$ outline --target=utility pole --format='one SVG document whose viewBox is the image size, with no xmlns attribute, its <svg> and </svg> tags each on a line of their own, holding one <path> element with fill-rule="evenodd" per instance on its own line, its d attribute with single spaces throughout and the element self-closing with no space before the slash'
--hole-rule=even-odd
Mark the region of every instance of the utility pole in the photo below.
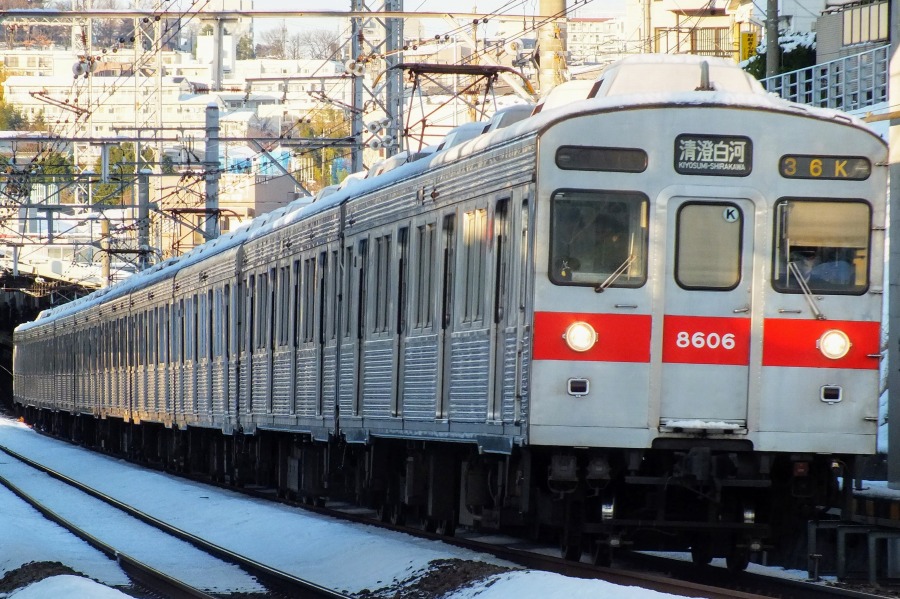
<svg viewBox="0 0 900 599">
<path fill-rule="evenodd" d="M 545 95 L 554 87 L 563 81 L 562 74 L 565 69 L 566 37 L 566 27 L 564 18 L 566 9 L 565 0 L 540 0 L 539 10 L 542 15 L 554 17 L 539 28 L 538 37 L 540 66 L 539 75 L 540 94 Z"/>
<path fill-rule="evenodd" d="M 888 343 L 887 351 L 888 417 L 892 420 L 888 426 L 888 445 L 894 448 L 889 452 L 888 467 L 888 476 L 889 488 L 900 489 L 900 333 L 900 269 L 900 117 L 891 118 L 889 133 L 890 197 L 889 249 L 887 292 L 888 302 Z M 900 99 L 900 11 L 895 8 L 891 13 L 890 20 L 891 58 L 889 68 L 889 81 L 888 102 L 889 106 L 895 106 Z"/>
<path fill-rule="evenodd" d="M 653 48 L 652 24 L 651 17 L 651 8 L 652 4 L 651 0 L 643 0 L 644 37 L 644 53 L 653 53 Z"/>
<path fill-rule="evenodd" d="M 766 19 L 766 77 L 771 77 L 778 74 L 780 65 L 780 54 L 778 24 L 778 0 L 767 0 Z"/>
</svg>

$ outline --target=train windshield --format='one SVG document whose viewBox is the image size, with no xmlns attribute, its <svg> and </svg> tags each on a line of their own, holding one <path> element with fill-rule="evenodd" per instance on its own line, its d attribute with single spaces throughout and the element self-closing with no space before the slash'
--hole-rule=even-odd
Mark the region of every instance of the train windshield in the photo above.
<svg viewBox="0 0 900 599">
<path fill-rule="evenodd" d="M 773 287 L 778 291 L 788 293 L 801 293 L 806 285 L 811 293 L 828 294 L 863 294 L 868 288 L 871 207 L 862 201 L 782 200 L 776 206 L 775 251 L 773 273 Z"/>
<path fill-rule="evenodd" d="M 633 192 L 562 190 L 556 192 L 551 198 L 551 228 L 550 279 L 557 284 L 591 285 L 602 288 L 611 287 L 639 287 L 646 282 L 648 198 L 642 194 Z"/>
</svg>

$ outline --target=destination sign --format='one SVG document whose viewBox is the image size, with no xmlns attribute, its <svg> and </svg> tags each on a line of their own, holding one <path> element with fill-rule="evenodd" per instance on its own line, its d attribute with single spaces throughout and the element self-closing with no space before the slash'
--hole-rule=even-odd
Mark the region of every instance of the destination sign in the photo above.
<svg viewBox="0 0 900 599">
<path fill-rule="evenodd" d="M 861 157 L 802 155 L 785 155 L 780 160 L 779 169 L 781 176 L 787 178 L 834 180 L 865 180 L 871 175 L 871 164 L 868 159 Z"/>
<path fill-rule="evenodd" d="M 749 138 L 741 136 L 725 136 L 694 134 L 683 134 L 676 137 L 675 144 L 675 159 L 674 166 L 677 173 L 689 175 L 724 176 L 748 176 L 752 169 L 752 142 Z"/>
</svg>

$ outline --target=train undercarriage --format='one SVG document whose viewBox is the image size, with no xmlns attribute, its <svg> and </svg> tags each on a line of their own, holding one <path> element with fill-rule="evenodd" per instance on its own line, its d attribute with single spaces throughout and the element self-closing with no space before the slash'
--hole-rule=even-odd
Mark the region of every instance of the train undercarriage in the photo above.
<svg viewBox="0 0 900 599">
<path fill-rule="evenodd" d="M 459 526 L 486 531 L 499 531 L 534 540 L 558 542 L 562 557 L 577 561 L 586 553 L 595 564 L 607 566 L 616 550 L 689 551 L 695 564 L 706 564 L 716 557 L 724 557 L 729 568 L 742 571 L 754 555 L 765 554 L 767 563 L 805 568 L 806 550 L 796 545 L 807 522 L 827 511 L 842 513 L 851 508 L 850 484 L 841 492 L 837 477 L 852 477 L 853 461 L 832 456 L 751 453 L 697 439 L 663 450 L 608 450 L 541 447 L 517 448 L 510 454 L 479 453 L 474 444 L 379 438 L 357 444 L 334 439 L 319 443 L 306 434 L 258 430 L 253 435 L 192 427 L 181 429 L 144 421 L 138 425 L 122 420 L 16 406 L 20 416 L 40 430 L 91 448 L 176 473 L 192 475 L 227 485 L 269 491 L 280 498 L 317 506 L 334 499 L 373 508 L 380 519 L 397 525 L 419 525 L 432 532 L 452 536 Z"/>
</svg>

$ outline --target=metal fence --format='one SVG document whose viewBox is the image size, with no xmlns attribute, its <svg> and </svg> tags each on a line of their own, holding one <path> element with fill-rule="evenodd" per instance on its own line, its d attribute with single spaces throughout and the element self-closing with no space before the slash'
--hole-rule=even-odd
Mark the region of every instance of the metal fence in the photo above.
<svg viewBox="0 0 900 599">
<path fill-rule="evenodd" d="M 850 111 L 887 101 L 889 72 L 889 44 L 862 53 L 760 80 L 766 89 L 787 100 L 816 106 Z"/>
</svg>

